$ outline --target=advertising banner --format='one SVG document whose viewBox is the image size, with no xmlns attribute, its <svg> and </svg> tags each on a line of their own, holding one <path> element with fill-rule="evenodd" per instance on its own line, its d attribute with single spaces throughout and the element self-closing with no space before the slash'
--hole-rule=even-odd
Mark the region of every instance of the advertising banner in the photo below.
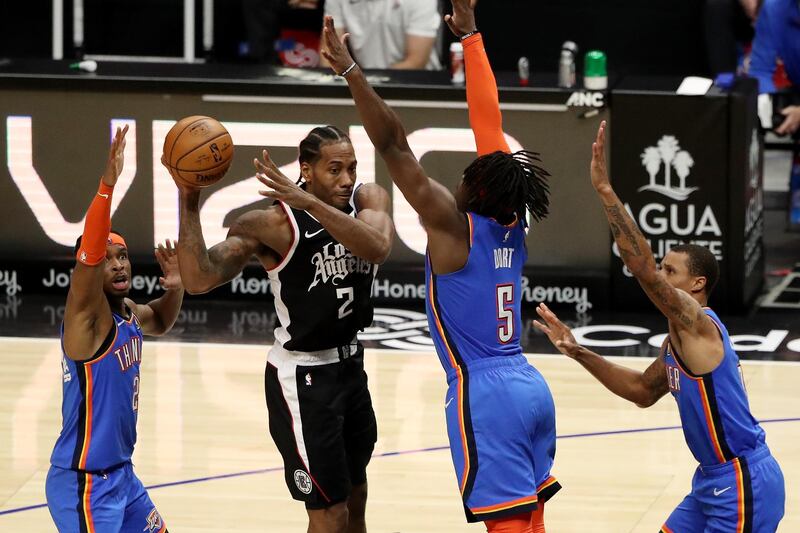
<svg viewBox="0 0 800 533">
<path fill-rule="evenodd" d="M 707 247 L 719 260 L 721 271 L 719 288 L 712 297 L 711 306 L 725 307 L 730 296 L 726 290 L 733 262 L 730 249 L 729 198 L 730 177 L 728 151 L 729 122 L 727 97 L 679 97 L 669 94 L 631 93 L 614 93 L 611 128 L 612 182 L 617 193 L 650 243 L 657 262 L 674 246 L 681 243 L 693 243 Z M 646 295 L 624 266 L 615 244 L 612 248 L 612 300 L 625 308 L 650 306 Z"/>
<path fill-rule="evenodd" d="M 253 176 L 252 160 L 265 148 L 287 176 L 298 177 L 297 146 L 313 127 L 334 123 L 350 135 L 358 160 L 358 177 L 360 182 L 376 182 L 389 190 L 397 235 L 391 256 L 380 272 L 375 295 L 396 299 L 420 298 L 426 238 L 416 215 L 391 181 L 363 128 L 349 98 L 260 97 L 225 94 L 166 94 L 137 90 L 96 92 L 61 90 L 19 90 L 0 88 L 0 196 L 3 208 L 0 229 L 0 272 L 8 273 L 5 288 L 17 283 L 26 294 L 65 287 L 73 260 L 72 250 L 76 237 L 82 233 L 83 218 L 105 164 L 111 133 L 117 126 L 128 125 L 125 169 L 117 185 L 112 206 L 113 226 L 126 237 L 135 267 L 134 289 L 148 292 L 159 275 L 152 252 L 157 243 L 178 238 L 178 198 L 176 186 L 160 162 L 164 137 L 176 120 L 194 113 L 216 117 L 229 129 L 237 149 L 234 162 L 225 178 L 202 192 L 201 219 L 208 247 L 224 239 L 233 221 L 247 210 L 268 206 L 258 193 L 262 186 Z M 563 93 L 563 104 L 515 102 L 503 108 L 504 128 L 511 148 L 539 151 L 551 178 L 551 210 L 548 219 L 532 228 L 528 240 L 529 291 L 546 301 L 577 305 L 606 301 L 609 239 L 602 212 L 588 179 L 590 148 L 598 123 L 609 114 L 601 107 L 586 120 L 586 110 L 603 104 L 603 94 Z M 475 158 L 475 148 L 462 91 L 450 91 L 459 101 L 391 100 L 406 128 L 410 145 L 429 175 L 452 190 L 457 186 L 464 168 Z M 267 282 L 262 269 L 255 265 L 227 287 L 214 292 L 214 296 L 263 297 Z"/>
</svg>

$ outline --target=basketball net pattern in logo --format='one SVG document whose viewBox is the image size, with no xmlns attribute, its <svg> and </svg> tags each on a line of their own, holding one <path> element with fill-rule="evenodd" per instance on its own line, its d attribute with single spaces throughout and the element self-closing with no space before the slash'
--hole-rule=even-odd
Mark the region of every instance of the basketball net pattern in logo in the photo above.
<svg viewBox="0 0 800 533">
<path fill-rule="evenodd" d="M 310 494 L 313 488 L 312 481 L 309 475 L 303 470 L 297 469 L 294 473 L 294 480 L 297 487 L 303 494 Z"/>
</svg>

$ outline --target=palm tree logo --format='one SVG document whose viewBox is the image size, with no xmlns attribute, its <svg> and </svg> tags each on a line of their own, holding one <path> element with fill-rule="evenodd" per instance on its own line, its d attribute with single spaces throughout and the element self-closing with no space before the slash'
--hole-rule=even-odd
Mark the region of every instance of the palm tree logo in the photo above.
<svg viewBox="0 0 800 533">
<path fill-rule="evenodd" d="M 649 183 L 639 188 L 639 192 L 647 190 L 659 193 L 676 200 L 686 200 L 692 192 L 697 191 L 698 187 L 686 187 L 686 180 L 695 162 L 689 152 L 681 149 L 678 139 L 671 135 L 665 135 L 658 141 L 656 146 L 647 147 L 640 156 L 642 163 L 650 178 Z M 665 169 L 664 184 L 658 184 L 657 179 L 663 164 Z M 679 184 L 676 188 L 672 184 L 672 173 L 673 169 L 679 180 Z"/>
</svg>

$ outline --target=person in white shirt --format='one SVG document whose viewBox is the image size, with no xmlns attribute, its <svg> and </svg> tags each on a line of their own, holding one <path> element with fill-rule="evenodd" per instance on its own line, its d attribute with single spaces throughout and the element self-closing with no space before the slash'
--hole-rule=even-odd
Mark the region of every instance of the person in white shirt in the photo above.
<svg viewBox="0 0 800 533">
<path fill-rule="evenodd" d="M 436 45 L 442 19 L 437 0 L 325 0 L 325 15 L 331 15 L 337 23 L 337 30 L 340 34 L 349 33 L 350 37 L 348 41 L 354 58 L 363 69 L 416 69 L 439 70 L 441 65 Z M 327 63 L 322 59 L 323 67 Z"/>
</svg>

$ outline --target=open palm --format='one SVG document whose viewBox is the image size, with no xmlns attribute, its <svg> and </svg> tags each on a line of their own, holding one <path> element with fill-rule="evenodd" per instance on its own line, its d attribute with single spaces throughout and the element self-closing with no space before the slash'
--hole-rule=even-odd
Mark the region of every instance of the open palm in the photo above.
<svg viewBox="0 0 800 533">
<path fill-rule="evenodd" d="M 534 320 L 533 323 L 535 327 L 547 335 L 552 344 L 562 353 L 570 357 L 574 357 L 580 348 L 574 336 L 569 328 L 542 302 L 536 309 L 544 323 Z"/>
</svg>

